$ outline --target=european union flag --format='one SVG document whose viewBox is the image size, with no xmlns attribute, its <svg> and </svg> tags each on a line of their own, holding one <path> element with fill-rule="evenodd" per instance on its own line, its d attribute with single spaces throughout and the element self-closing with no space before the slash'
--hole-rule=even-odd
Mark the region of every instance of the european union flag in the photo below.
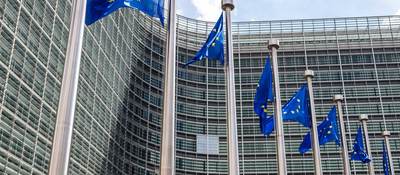
<svg viewBox="0 0 400 175">
<path fill-rule="evenodd" d="M 263 72 L 262 73 L 261 77 L 257 86 L 256 92 L 254 100 L 254 110 L 256 114 L 260 117 L 260 128 L 262 133 L 266 135 L 269 135 L 274 129 L 274 121 L 273 116 L 268 116 L 267 111 L 268 113 L 267 106 L 268 102 L 270 102 L 274 100 L 272 88 L 272 72 L 271 68 L 270 59 L 271 58 L 267 57 Z"/>
<path fill-rule="evenodd" d="M 365 151 L 364 148 L 364 144 L 362 132 L 361 127 L 359 127 L 358 130 L 357 135 L 355 141 L 353 145 L 353 151 L 351 156 L 351 160 L 358 160 L 363 162 L 364 163 L 369 163 L 371 160 L 368 155 Z"/>
<path fill-rule="evenodd" d="M 384 140 L 383 142 L 383 167 L 384 175 L 388 175 L 391 174 L 390 171 L 390 165 L 389 163 L 387 150 Z"/>
<path fill-rule="evenodd" d="M 307 85 L 303 85 L 295 95 L 284 105 L 282 110 L 283 114 L 283 120 L 286 121 L 296 121 L 300 123 L 304 126 L 307 127 L 311 127 L 310 109 L 309 100 L 309 95 Z"/>
<path fill-rule="evenodd" d="M 224 64 L 224 46 L 223 41 L 224 43 L 223 30 L 223 15 L 222 13 L 210 34 L 209 35 L 205 43 L 199 51 L 198 51 L 193 59 L 184 65 L 186 66 L 198 61 L 202 60 L 204 57 L 209 59 L 212 60 L 219 60 L 220 64 Z"/>
<path fill-rule="evenodd" d="M 159 18 L 163 27 L 164 25 L 164 0 L 87 0 L 87 2 L 85 24 L 88 25 L 92 24 L 98 20 L 108 15 L 122 7 L 126 7 L 135 8 L 141 11 L 150 16 Z"/>
<path fill-rule="evenodd" d="M 317 127 L 318 131 L 319 145 L 323 145 L 331 141 L 335 141 L 337 145 L 340 145 L 339 136 L 337 128 L 336 113 L 336 107 L 333 107 L 329 113 L 327 118 Z M 303 141 L 299 149 L 299 153 L 303 154 L 309 150 L 311 149 L 311 139 L 310 132 L 308 132 Z"/>
<path fill-rule="evenodd" d="M 272 85 L 272 73 L 270 61 L 269 57 L 267 57 L 263 72 L 262 73 L 261 77 L 257 86 L 256 92 L 254 100 L 254 112 L 260 116 L 264 114 L 263 113 L 267 112 L 267 104 L 268 102 L 272 102 L 274 99 Z"/>
<path fill-rule="evenodd" d="M 261 132 L 265 135 L 270 135 L 274 130 L 274 116 L 270 116 L 265 113 L 259 117 L 260 121 L 260 128 Z"/>
</svg>

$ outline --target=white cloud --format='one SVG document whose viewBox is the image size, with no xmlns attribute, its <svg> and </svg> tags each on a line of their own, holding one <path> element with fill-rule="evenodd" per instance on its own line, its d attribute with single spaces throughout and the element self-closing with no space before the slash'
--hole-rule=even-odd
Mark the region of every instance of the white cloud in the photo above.
<svg viewBox="0 0 400 175">
<path fill-rule="evenodd" d="M 221 1 L 219 0 L 191 0 L 191 2 L 196 9 L 199 15 L 198 16 L 196 19 L 201 20 L 210 21 L 216 21 L 222 11 L 221 8 Z"/>
</svg>

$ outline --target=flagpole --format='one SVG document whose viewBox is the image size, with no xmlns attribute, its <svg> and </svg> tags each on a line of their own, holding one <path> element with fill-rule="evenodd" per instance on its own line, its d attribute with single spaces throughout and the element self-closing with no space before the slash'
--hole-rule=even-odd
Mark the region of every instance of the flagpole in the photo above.
<svg viewBox="0 0 400 175">
<path fill-rule="evenodd" d="M 375 175 L 374 167 L 373 162 L 374 161 L 372 157 L 371 149 L 369 139 L 368 129 L 367 127 L 368 115 L 364 114 L 361 114 L 359 117 L 360 122 L 362 123 L 364 138 L 367 150 L 368 155 L 371 160 L 372 161 L 368 163 L 369 174 L 371 175 Z"/>
<path fill-rule="evenodd" d="M 274 111 L 275 115 L 275 126 L 276 132 L 277 152 L 278 174 L 281 175 L 285 175 L 287 174 L 286 163 L 286 153 L 285 148 L 284 133 L 283 129 L 282 108 L 281 102 L 280 87 L 279 73 L 278 66 L 277 50 L 279 47 L 279 40 L 275 39 L 270 39 L 268 45 L 268 47 L 271 51 L 271 58 L 273 70 L 273 76 L 275 95 Z"/>
<path fill-rule="evenodd" d="M 71 19 L 68 43 L 64 67 L 63 76 L 58 106 L 57 117 L 53 140 L 52 151 L 49 169 L 49 175 L 67 175 L 70 153 L 74 119 L 74 115 L 76 104 L 76 100 L 78 84 L 79 74 L 84 28 L 84 24 L 86 8 L 86 0 L 73 0 L 72 4 Z"/>
<path fill-rule="evenodd" d="M 389 139 L 390 135 L 391 135 L 389 131 L 384 131 L 382 134 L 382 135 L 384 138 L 385 143 L 388 157 L 389 161 L 389 165 L 391 173 L 391 175 L 394 175 L 395 174 L 393 161 L 391 151 L 390 143 Z"/>
<path fill-rule="evenodd" d="M 227 98 L 227 119 L 228 139 L 227 137 L 228 145 L 228 155 L 229 175 L 239 175 L 239 163 L 238 146 L 237 127 L 236 106 L 235 85 L 234 68 L 233 49 L 232 34 L 232 30 L 231 11 L 235 8 L 233 0 L 222 0 L 222 8 L 225 12 L 226 20 L 226 52 L 227 58 L 225 62 L 225 66 L 226 86 L 228 95 Z"/>
<path fill-rule="evenodd" d="M 319 141 L 318 134 L 316 117 L 314 99 L 312 81 L 313 76 L 314 78 L 314 72 L 311 70 L 306 70 L 304 76 L 305 74 L 305 78 L 307 81 L 308 89 L 309 93 L 310 105 L 311 111 L 312 129 L 311 127 L 312 133 L 311 131 L 312 141 L 313 154 L 315 169 L 315 175 L 322 175 L 321 161 L 320 154 Z"/>
<path fill-rule="evenodd" d="M 343 116 L 342 107 L 342 103 L 343 99 L 344 99 L 342 95 L 335 95 L 333 99 L 337 106 L 337 110 L 339 115 L 340 131 L 341 135 L 342 151 L 343 167 L 344 173 L 345 175 L 349 175 L 350 173 L 350 169 L 349 158 L 347 142 L 346 135 L 345 126 Z"/>
<path fill-rule="evenodd" d="M 161 154 L 160 171 L 160 175 L 175 175 L 175 144 L 176 130 L 175 126 L 176 122 L 175 115 L 176 91 L 175 85 L 176 81 L 176 20 L 176 5 L 175 0 L 169 0 L 168 3 L 169 6 L 168 11 L 168 23 L 167 40 L 166 55 L 164 63 L 165 65 L 165 81 L 164 86 L 163 109 L 163 120 L 162 133 Z"/>
</svg>

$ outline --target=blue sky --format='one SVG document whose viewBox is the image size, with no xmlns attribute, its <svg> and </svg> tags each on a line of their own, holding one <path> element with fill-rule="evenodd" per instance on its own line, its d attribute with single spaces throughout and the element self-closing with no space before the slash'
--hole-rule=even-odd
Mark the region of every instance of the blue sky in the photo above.
<svg viewBox="0 0 400 175">
<path fill-rule="evenodd" d="M 250 21 L 271 20 L 294 19 L 325 18 L 326 17 L 344 17 L 365 16 L 400 15 L 400 0 L 234 0 L 236 7 L 233 13 L 233 21 Z M 177 0 L 177 10 L 178 14 L 197 19 L 209 21 L 215 21 L 221 13 L 220 0 Z"/>
</svg>

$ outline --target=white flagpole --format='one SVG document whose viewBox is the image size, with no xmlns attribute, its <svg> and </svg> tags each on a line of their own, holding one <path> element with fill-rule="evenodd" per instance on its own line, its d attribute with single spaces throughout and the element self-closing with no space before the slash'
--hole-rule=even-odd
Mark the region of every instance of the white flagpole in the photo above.
<svg viewBox="0 0 400 175">
<path fill-rule="evenodd" d="M 167 42 L 165 62 L 165 82 L 164 87 L 163 110 L 163 118 L 162 135 L 161 152 L 160 175 L 175 175 L 175 153 L 176 121 L 175 114 L 176 92 L 176 76 L 175 78 L 176 72 L 176 5 L 175 0 L 169 0 L 168 19 L 168 27 Z"/>
<path fill-rule="evenodd" d="M 384 138 L 385 144 L 387 151 L 389 162 L 390 167 L 391 175 L 395 175 L 394 167 L 391 151 L 390 143 L 389 139 L 390 135 L 391 135 L 389 131 L 384 131 L 382 134 L 382 135 Z"/>
<path fill-rule="evenodd" d="M 342 153 L 343 165 L 343 173 L 346 175 L 350 175 L 350 168 L 349 159 L 347 142 L 346 135 L 345 126 L 343 116 L 342 107 L 342 103 L 343 99 L 344 99 L 342 95 L 335 95 L 333 99 L 333 100 L 336 104 L 337 108 L 337 112 L 339 117 L 340 128 L 341 138 Z"/>
<path fill-rule="evenodd" d="M 322 175 L 322 171 L 320 154 L 319 141 L 318 134 L 316 117 L 314 99 L 312 81 L 313 76 L 314 78 L 314 72 L 311 70 L 306 70 L 305 73 L 305 79 L 306 77 L 308 87 L 310 104 L 311 111 L 312 129 L 311 127 L 312 133 L 311 131 L 312 143 L 313 154 L 315 169 L 315 175 Z"/>
<path fill-rule="evenodd" d="M 375 174 L 373 162 L 374 161 L 372 157 L 371 149 L 369 139 L 368 129 L 367 127 L 368 115 L 363 114 L 359 116 L 359 119 L 362 124 L 363 131 L 366 147 L 368 155 L 371 160 L 372 161 L 368 163 L 369 174 L 372 175 L 374 175 Z"/>
<path fill-rule="evenodd" d="M 86 0 L 73 0 L 72 5 L 72 10 L 70 27 L 68 43 L 64 68 L 61 90 L 59 100 L 56 123 L 53 141 L 49 171 L 49 175 L 67 175 L 70 153 L 74 119 L 74 115 L 76 104 L 76 100 L 78 84 L 80 65 L 84 28 L 84 24 L 86 8 Z"/>
<path fill-rule="evenodd" d="M 278 66 L 277 50 L 279 47 L 279 40 L 273 39 L 271 39 L 268 44 L 268 47 L 271 51 L 271 59 L 273 70 L 274 89 L 275 93 L 275 101 L 274 105 L 275 123 L 276 137 L 277 149 L 277 154 L 278 174 L 281 175 L 285 175 L 287 174 L 286 163 L 286 153 L 285 148 L 284 133 L 283 129 L 282 108 L 281 102 L 280 87 L 279 73 Z"/>
<path fill-rule="evenodd" d="M 226 48 L 225 71 L 226 80 L 227 98 L 227 127 L 228 133 L 227 137 L 228 145 L 228 175 L 239 175 L 239 163 L 238 146 L 237 125 L 236 106 L 235 85 L 234 68 L 233 49 L 232 34 L 232 30 L 231 11 L 235 8 L 233 0 L 222 0 L 222 8 L 225 12 L 226 20 Z"/>
</svg>

